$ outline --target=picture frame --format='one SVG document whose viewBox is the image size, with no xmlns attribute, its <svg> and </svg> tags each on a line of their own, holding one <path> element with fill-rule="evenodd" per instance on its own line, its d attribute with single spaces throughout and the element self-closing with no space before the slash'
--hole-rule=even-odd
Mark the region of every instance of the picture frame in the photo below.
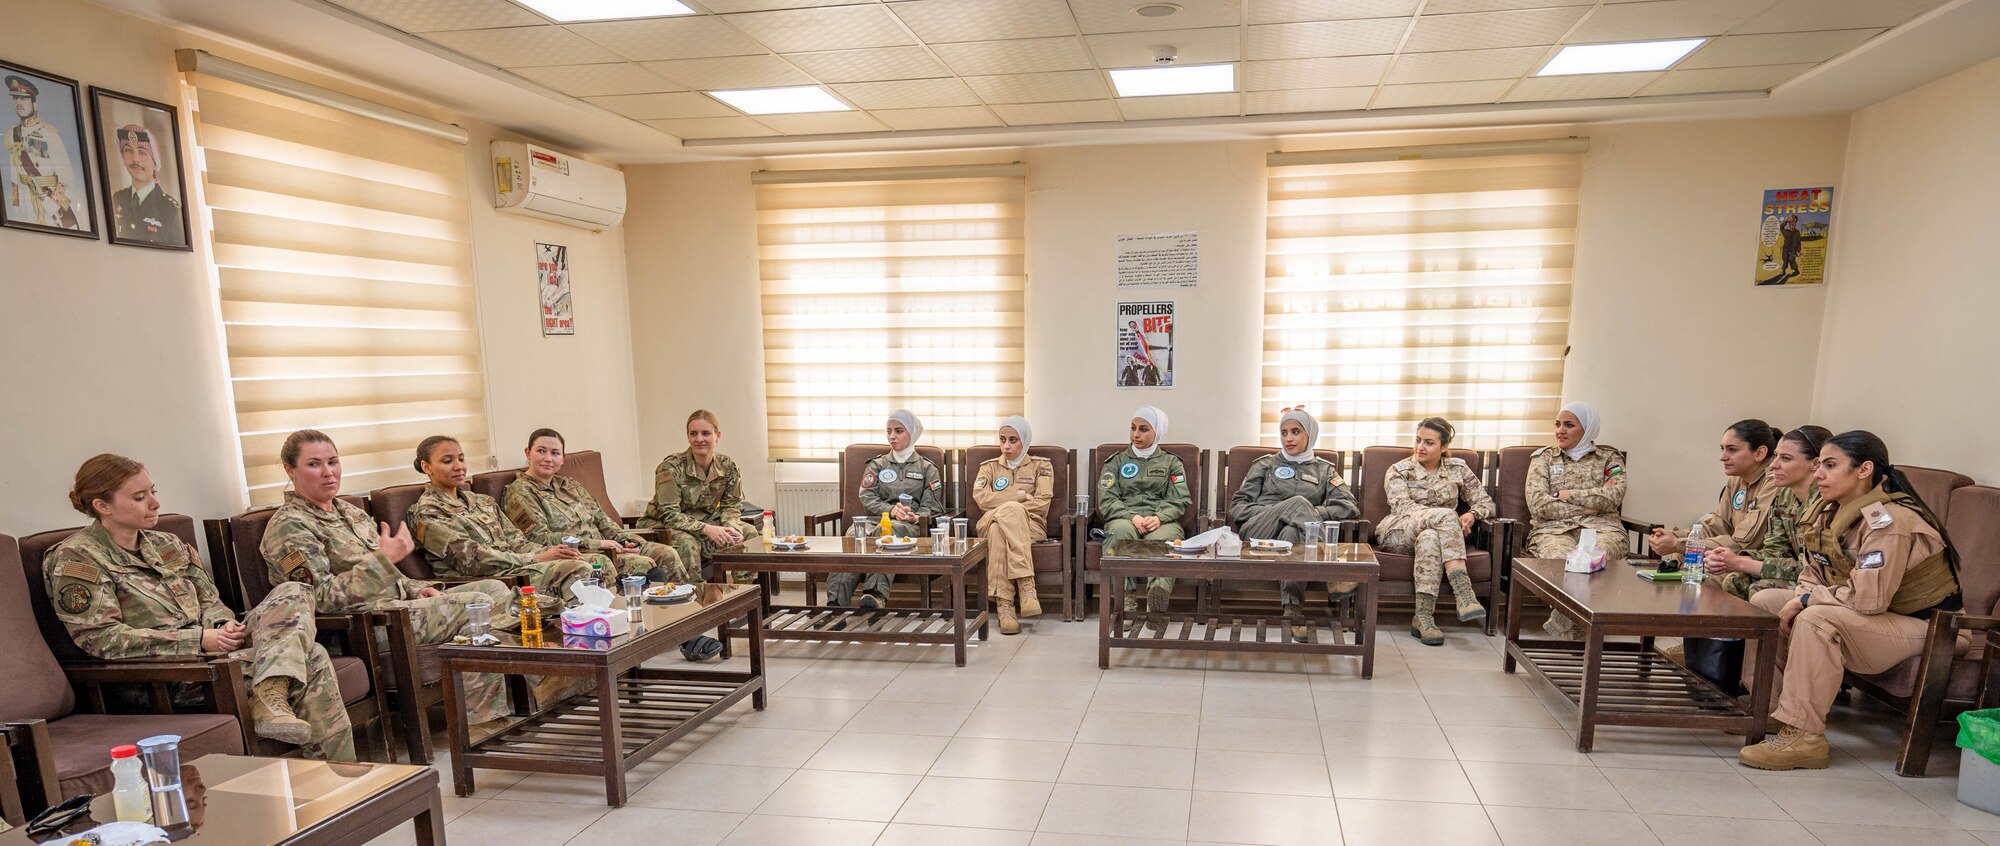
<svg viewBox="0 0 2000 846">
<path fill-rule="evenodd" d="M 106 233 L 110 243 L 154 249 L 192 251 L 192 245 L 187 204 L 187 188 L 177 109 L 171 105 L 91 86 L 93 129 L 96 141 Z"/>
<path fill-rule="evenodd" d="M 5 123 L 0 128 L 0 226 L 97 240 L 100 233 L 82 110 L 81 86 L 78 81 L 0 59 L 0 88 L 5 88 L 11 108 L 0 120 Z"/>
</svg>

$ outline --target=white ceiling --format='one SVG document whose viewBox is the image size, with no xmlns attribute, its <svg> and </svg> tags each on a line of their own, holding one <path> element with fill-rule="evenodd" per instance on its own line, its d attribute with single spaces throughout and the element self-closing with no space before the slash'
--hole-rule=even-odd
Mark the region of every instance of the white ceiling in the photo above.
<svg viewBox="0 0 2000 846">
<path fill-rule="evenodd" d="M 2000 54 L 2000 0 L 1176 0 L 1182 11 L 1168 18 L 1142 18 L 1131 11 L 1144 0 L 687 0 L 701 15 L 560 25 L 506 0 L 99 0 L 107 5 L 309 64 L 585 153 L 632 163 L 827 151 L 1253 137 L 1321 131 L 1536 122 L 1844 112 Z M 1563 44 L 1706 36 L 1712 41 L 1666 72 L 1537 78 L 1531 75 Z M 1147 64 L 1158 47 L 1173 46 L 1183 63 L 1241 62 L 1237 92 L 1117 99 L 1104 71 Z M 853 112 L 747 118 L 702 91 L 816 83 L 857 107 Z"/>
</svg>

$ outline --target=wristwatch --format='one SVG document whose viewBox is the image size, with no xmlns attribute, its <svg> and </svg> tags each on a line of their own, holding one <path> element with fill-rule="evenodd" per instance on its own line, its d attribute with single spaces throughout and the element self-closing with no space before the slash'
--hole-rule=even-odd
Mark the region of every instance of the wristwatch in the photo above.
<svg viewBox="0 0 2000 846">
<path fill-rule="evenodd" d="M 1809 592 L 1802 592 L 1797 596 L 1802 608 L 1809 606 L 1811 595 Z"/>
</svg>

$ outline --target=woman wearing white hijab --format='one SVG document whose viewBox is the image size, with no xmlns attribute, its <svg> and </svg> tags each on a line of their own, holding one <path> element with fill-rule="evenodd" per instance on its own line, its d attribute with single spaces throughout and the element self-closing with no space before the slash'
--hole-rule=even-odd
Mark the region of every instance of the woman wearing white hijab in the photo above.
<svg viewBox="0 0 2000 846">
<path fill-rule="evenodd" d="M 1302 408 L 1286 408 L 1279 421 L 1280 451 L 1252 461 L 1228 506 L 1228 518 L 1245 537 L 1299 543 L 1303 537 L 1301 530 L 1305 522 L 1349 519 L 1359 515 L 1359 507 L 1335 464 L 1314 454 L 1319 428 L 1315 419 Z M 1280 582 L 1280 596 L 1291 635 L 1297 642 L 1308 642 L 1311 628 L 1303 613 L 1305 582 Z M 1329 586 L 1329 602 L 1354 589 L 1353 583 L 1339 583 Z"/>
<path fill-rule="evenodd" d="M 1167 433 L 1167 413 L 1153 406 L 1143 406 L 1134 413 L 1129 426 L 1130 445 L 1114 454 L 1103 465 L 1100 480 L 1098 512 L 1103 521 L 1107 544 L 1123 540 L 1179 540 L 1186 537 L 1179 521 L 1192 506 L 1185 466 L 1179 457 L 1159 447 L 1159 440 Z M 1147 625 L 1157 629 L 1165 626 L 1164 615 L 1175 579 L 1155 577 L 1146 579 Z M 1127 579 L 1125 612 L 1137 611 L 1138 579 Z"/>
<path fill-rule="evenodd" d="M 884 427 L 890 450 L 865 464 L 858 496 L 867 516 L 889 515 L 895 534 L 909 538 L 927 533 L 929 524 L 945 509 L 942 495 L 944 479 L 940 467 L 918 453 L 915 445 L 924 430 L 921 422 L 909 410 L 899 409 L 890 415 Z M 861 585 L 860 608 L 886 607 L 894 575 L 882 573 L 836 573 L 827 577 L 828 603 L 837 606 L 853 604 L 856 583 Z"/>
<path fill-rule="evenodd" d="M 977 527 L 980 535 L 988 539 L 987 577 L 1003 636 L 1020 633 L 1019 617 L 1035 617 L 1041 613 L 1032 563 L 1032 545 L 1047 536 L 1046 520 L 1054 492 L 1053 464 L 1047 459 L 1029 454 L 1033 433 L 1024 417 L 1012 416 L 1001 422 L 998 433 L 1001 456 L 982 462 L 973 485 L 972 498 L 983 513 Z"/>
<path fill-rule="evenodd" d="M 1525 497 L 1531 520 L 1525 548 L 1531 558 L 1563 558 L 1577 548 L 1582 529 L 1595 529 L 1598 544 L 1613 562 L 1627 557 L 1629 541 L 1620 515 L 1627 488 L 1624 452 L 1595 443 L 1601 423 L 1598 413 L 1587 403 L 1573 401 L 1563 406 L 1555 421 L 1556 446 L 1542 448 L 1533 455 L 1525 481 Z M 1544 627 L 1553 637 L 1570 638 L 1577 636 L 1573 624 L 1561 614 L 1552 614 Z"/>
</svg>

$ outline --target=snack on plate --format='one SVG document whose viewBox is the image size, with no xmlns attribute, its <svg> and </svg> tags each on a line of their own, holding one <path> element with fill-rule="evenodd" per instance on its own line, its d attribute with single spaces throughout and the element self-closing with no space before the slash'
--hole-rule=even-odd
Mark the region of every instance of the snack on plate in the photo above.
<svg viewBox="0 0 2000 846">
<path fill-rule="evenodd" d="M 667 596 L 675 592 L 680 586 L 676 583 L 669 582 L 667 583 L 650 586 L 645 590 L 645 595 L 655 597 L 662 597 Z"/>
<path fill-rule="evenodd" d="M 777 539 L 779 543 L 790 545 L 796 545 L 805 544 L 807 541 L 806 537 L 797 535 L 791 535 L 782 537 Z"/>
<path fill-rule="evenodd" d="M 1290 543 L 1282 540 L 1264 539 L 1250 539 L 1250 545 L 1252 549 L 1282 549 L 1290 547 Z"/>
</svg>

